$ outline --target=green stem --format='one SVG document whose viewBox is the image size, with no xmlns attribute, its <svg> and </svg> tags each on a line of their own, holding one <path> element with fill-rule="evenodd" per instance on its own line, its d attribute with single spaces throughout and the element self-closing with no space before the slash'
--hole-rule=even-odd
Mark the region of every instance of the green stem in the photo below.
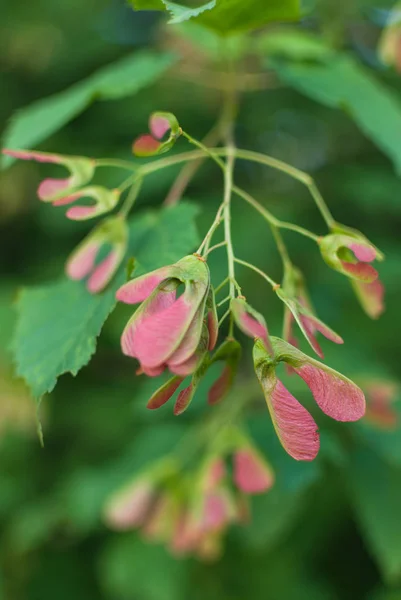
<svg viewBox="0 0 401 600">
<path fill-rule="evenodd" d="M 95 159 L 96 167 L 104 167 L 119 168 L 129 170 L 136 171 L 141 168 L 141 167 L 132 163 L 128 161 L 117 159 Z"/>
<path fill-rule="evenodd" d="M 314 242 L 319 243 L 319 242 L 321 238 L 315 234 L 304 228 L 291 223 L 283 222 L 279 220 L 277 226 L 281 229 L 285 229 L 290 230 L 296 232 L 305 237 L 307 237 L 313 240 Z"/>
<path fill-rule="evenodd" d="M 142 178 L 138 178 L 133 184 L 120 210 L 119 215 L 126 218 L 133 206 L 139 193 L 140 189 L 142 185 Z"/>
<path fill-rule="evenodd" d="M 220 327 L 224 321 L 230 314 L 231 313 L 231 309 L 229 308 L 224 314 L 221 318 L 218 323 L 219 328 Z"/>
<path fill-rule="evenodd" d="M 233 279 L 232 280 L 232 281 L 238 293 L 238 295 L 242 295 L 242 291 L 240 286 L 235 278 Z"/>
<path fill-rule="evenodd" d="M 320 238 L 308 230 L 294 224 L 289 223 L 281 221 L 275 217 L 252 196 L 247 192 L 243 190 L 237 186 L 233 186 L 233 190 L 237 195 L 243 199 L 257 210 L 265 219 L 270 225 L 278 228 L 292 230 L 298 232 L 298 233 L 315 241 L 318 242 Z"/>
<path fill-rule="evenodd" d="M 217 294 L 229 281 L 229 277 L 226 277 L 214 290 L 216 296 Z"/>
<path fill-rule="evenodd" d="M 311 194 L 319 210 L 329 229 L 331 229 L 335 225 L 335 221 L 331 213 L 319 191 L 313 180 L 312 180 L 308 187 Z"/>
<path fill-rule="evenodd" d="M 313 181 L 311 177 L 306 173 L 284 162 L 264 154 L 242 149 L 236 149 L 236 157 L 239 158 L 266 165 L 274 169 L 285 173 L 289 176 L 301 182 L 308 187 Z"/>
<path fill-rule="evenodd" d="M 231 297 L 234 297 L 235 289 L 234 283 L 235 277 L 234 254 L 231 233 L 231 197 L 233 185 L 233 175 L 235 159 L 234 154 L 230 154 L 227 159 L 227 166 L 225 170 L 224 208 L 224 233 L 227 246 L 228 274 L 230 278 L 229 291 Z"/>
<path fill-rule="evenodd" d="M 159 159 L 141 166 L 140 169 L 142 175 L 145 176 L 158 171 L 165 168 L 186 162 L 197 160 L 204 157 L 205 154 L 204 151 L 190 151 L 166 157 L 166 158 Z"/>
<path fill-rule="evenodd" d="M 214 150 L 210 149 L 202 143 L 195 139 L 186 132 L 182 130 L 182 135 L 192 144 L 200 149 L 219 165 L 222 170 L 225 171 L 226 167 L 225 163 L 219 158 Z M 228 155 L 228 151 L 224 153 Z M 228 149 L 223 149 L 226 150 Z"/>
<path fill-rule="evenodd" d="M 222 169 L 226 169 L 225 163 L 218 158 L 217 154 L 226 155 L 229 153 L 229 148 L 224 148 L 210 149 L 205 147 L 203 148 L 201 143 L 194 140 L 193 142 L 203 150 L 180 154 L 156 161 L 141 168 L 140 174 L 144 176 L 156 171 L 187 161 L 196 160 L 203 156 L 206 152 Z M 237 186 L 233 184 L 232 191 L 242 198 L 260 212 L 265 219 L 270 223 L 280 228 L 295 231 L 306 237 L 318 242 L 320 237 L 301 227 L 294 224 L 283 222 L 277 219 L 248 193 Z M 224 208 L 222 203 L 211 227 L 197 252 L 200 253 L 211 238 L 214 232 L 221 223 L 221 218 L 220 209 Z M 243 159 L 243 152 L 248 156 L 248 151 L 242 151 L 232 147 L 232 154 Z M 261 159 L 257 162 L 264 162 L 264 156 L 257 153 L 249 152 L 252 156 L 256 155 Z M 123 185 L 130 184 L 133 178 L 129 178 Z M 305 174 L 306 177 L 310 177 Z"/>
<path fill-rule="evenodd" d="M 301 182 L 307 187 L 315 202 L 322 216 L 330 229 L 336 223 L 330 212 L 316 185 L 310 175 L 283 162 L 270 156 L 247 150 L 235 148 L 233 151 L 236 158 L 247 160 L 265 165 L 285 173 L 289 176 Z M 206 152 L 216 163 L 220 156 L 227 156 L 230 152 L 230 148 L 207 148 L 183 132 L 183 135 L 193 144 L 202 149 L 202 151 L 197 151 L 184 153 L 156 161 L 140 168 L 141 172 L 145 175 L 166 167 L 185 162 L 200 159 Z M 221 160 L 218 164 L 224 164 Z"/>
<path fill-rule="evenodd" d="M 231 298 L 229 294 L 228 296 L 227 296 L 222 300 L 218 303 L 216 305 L 217 308 L 221 307 L 222 305 L 231 300 Z"/>
<path fill-rule="evenodd" d="M 185 191 L 185 190 L 203 162 L 208 157 L 204 155 L 194 162 L 185 164 L 178 176 L 171 187 L 163 203 L 164 206 L 173 206 L 179 202 Z M 221 135 L 221 117 L 204 138 L 201 143 L 207 147 L 218 143 Z"/>
<path fill-rule="evenodd" d="M 219 248 L 227 245 L 227 243 L 226 241 L 222 241 L 222 242 L 216 244 L 210 248 L 204 253 L 204 257 L 206 258 L 210 253 Z"/>
<path fill-rule="evenodd" d="M 196 253 L 201 254 L 204 248 L 206 253 L 207 253 L 210 242 L 214 233 L 221 223 L 222 221 L 222 215 L 224 207 L 224 201 L 219 207 L 216 214 L 214 219 L 210 227 L 203 240 Z"/>
<path fill-rule="evenodd" d="M 277 289 L 281 286 L 271 278 L 263 271 L 254 265 L 252 264 L 237 258 L 234 259 L 235 262 L 244 266 L 256 272 L 260 275 L 271 285 L 273 289 Z"/>
<path fill-rule="evenodd" d="M 122 193 L 132 185 L 138 178 L 142 181 L 142 179 L 141 172 L 137 172 L 130 176 L 126 179 L 118 186 L 118 190 Z"/>
<path fill-rule="evenodd" d="M 271 230 L 276 243 L 277 248 L 281 257 L 283 265 L 285 271 L 291 270 L 292 264 L 288 252 L 281 234 L 278 227 L 274 224 L 270 224 Z"/>
<path fill-rule="evenodd" d="M 278 228 L 280 221 L 271 213 L 265 208 L 250 194 L 237 186 L 233 186 L 233 191 L 240 197 L 244 200 L 259 212 L 265 219 L 269 224 L 274 225 Z"/>
<path fill-rule="evenodd" d="M 235 277 L 234 254 L 231 235 L 231 197 L 233 189 L 233 175 L 235 159 L 235 148 L 231 140 L 227 147 L 228 155 L 226 163 L 225 163 L 204 145 L 183 131 L 183 136 L 191 143 L 198 147 L 211 157 L 223 171 L 224 175 L 224 193 L 223 202 L 216 215 L 215 219 L 204 240 L 201 245 L 200 250 L 209 243 L 215 230 L 216 230 L 221 221 L 221 210 L 223 213 L 225 242 L 227 246 L 228 272 L 230 280 L 230 294 L 233 298 L 235 294 L 235 288 L 234 283 Z M 231 130 L 231 124 L 229 123 L 227 129 Z M 229 135 L 231 139 L 231 133 Z"/>
</svg>

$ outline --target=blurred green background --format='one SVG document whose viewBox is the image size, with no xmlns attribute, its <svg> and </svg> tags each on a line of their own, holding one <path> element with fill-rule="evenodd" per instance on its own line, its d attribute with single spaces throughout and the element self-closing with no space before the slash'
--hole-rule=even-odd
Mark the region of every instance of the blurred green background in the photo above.
<svg viewBox="0 0 401 600">
<path fill-rule="evenodd" d="M 91 225 L 65 220 L 63 213 L 36 201 L 36 187 L 45 168 L 22 162 L 0 174 L 0 600 L 201 600 L 304 600 L 395 600 L 401 597 L 401 429 L 386 431 L 370 423 L 336 424 L 315 410 L 302 384 L 288 384 L 313 413 L 321 429 L 321 453 L 313 464 L 297 463 L 286 455 L 276 439 L 251 367 L 251 345 L 246 341 L 238 385 L 231 394 L 253 394 L 257 400 L 246 415 L 251 433 L 278 473 L 274 490 L 253 500 L 251 524 L 230 530 L 221 560 L 211 564 L 173 558 L 162 548 L 144 543 L 135 532 L 113 533 L 103 524 L 101 513 L 105 499 L 118 485 L 151 460 L 169 451 L 191 425 L 208 416 L 203 390 L 183 417 L 174 418 L 169 404 L 157 413 L 146 412 L 146 401 L 156 384 L 134 376 L 135 365 L 120 354 L 119 338 L 128 313 L 119 306 L 103 327 L 96 355 L 75 379 L 66 374 L 40 406 L 46 444 L 42 450 L 36 435 L 35 406 L 22 382 L 14 378 L 9 348 L 16 317 L 13 305 L 20 287 L 47 283 L 62 276 L 65 259 Z M 252 73 L 266 69 L 266 84 L 259 90 L 244 89 L 235 133 L 238 146 L 270 154 L 312 174 L 338 222 L 361 229 L 387 256 L 379 271 L 386 288 L 386 311 L 379 321 L 369 321 L 358 305 L 348 281 L 326 267 L 311 241 L 286 231 L 285 238 L 295 263 L 303 270 L 317 313 L 346 339 L 343 347 L 323 343 L 327 363 L 363 385 L 370 378 L 398 382 L 400 366 L 399 334 L 401 183 L 388 157 L 378 149 L 377 130 L 370 136 L 354 115 L 361 109 L 371 127 L 394 132 L 393 151 L 401 156 L 401 125 L 356 83 L 352 89 L 354 109 L 336 109 L 303 94 L 280 75 L 281 62 L 254 53 L 241 64 Z M 123 56 L 148 47 L 179 54 L 185 60 L 135 94 L 119 99 L 94 103 L 39 146 L 44 151 L 130 159 L 131 141 L 147 128 L 148 115 L 155 110 L 173 111 L 188 132 L 201 139 L 214 124 L 221 106 L 221 91 L 208 74 L 221 68 L 211 60 L 209 33 L 167 26 L 159 13 L 134 12 L 121 0 L 42 0 L 29 4 L 2 0 L 0 30 L 1 97 L 0 122 L 4 129 L 12 113 L 38 99 L 61 91 Z M 309 4 L 298 30 L 321 33 L 324 42 L 353 58 L 375 85 L 388 89 L 401 114 L 401 79 L 394 70 L 382 66 L 375 50 L 391 4 L 386 2 L 322 0 Z M 305 188 L 282 174 L 250 163 L 237 162 L 236 179 L 276 215 L 324 235 L 325 227 Z M 265 223 L 238 199 L 233 205 L 233 236 L 238 256 L 253 262 L 277 279 L 281 276 L 280 261 Z M 222 173 L 208 162 L 189 186 L 184 197 L 201 207 L 196 223 L 201 234 L 206 232 L 222 196 Z M 266 316 L 272 335 L 281 335 L 282 306 L 263 281 L 251 272 L 238 269 L 238 277 L 251 303 Z M 146 183 L 135 210 L 160 206 L 180 168 L 159 172 Z M 209 261 L 216 284 L 225 276 L 225 252 L 219 249 Z M 295 44 L 291 61 L 311 64 L 302 45 Z M 105 185 L 117 185 L 119 176 L 113 171 L 103 174 Z M 319 93 L 334 84 L 330 78 L 318 82 Z M 350 83 L 334 80 L 335 91 Z M 189 149 L 180 139 L 178 151 Z"/>
</svg>

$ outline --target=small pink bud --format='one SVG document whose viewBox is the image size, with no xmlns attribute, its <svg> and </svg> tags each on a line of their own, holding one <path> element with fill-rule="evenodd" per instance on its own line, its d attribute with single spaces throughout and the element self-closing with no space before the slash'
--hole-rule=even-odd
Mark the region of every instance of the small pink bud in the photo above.
<svg viewBox="0 0 401 600">
<path fill-rule="evenodd" d="M 208 393 L 208 405 L 214 405 L 220 402 L 224 397 L 227 393 L 231 387 L 232 379 L 232 373 L 230 368 L 227 364 L 224 368 L 220 376 L 214 383 L 211 387 Z"/>
<path fill-rule="evenodd" d="M 173 529 L 173 522 L 177 515 L 177 504 L 173 495 L 167 491 L 163 491 L 156 499 L 141 529 L 142 534 L 147 541 L 154 542 L 166 542 L 170 539 Z"/>
<path fill-rule="evenodd" d="M 239 297 L 231 301 L 231 310 L 237 325 L 245 334 L 253 338 L 260 338 L 269 352 L 273 353 L 273 352 L 269 338 L 268 330 L 264 318 L 247 303 L 244 298 Z"/>
<path fill-rule="evenodd" d="M 385 290 L 382 282 L 377 278 L 375 282 L 369 283 L 365 283 L 358 281 L 352 281 L 352 285 L 359 301 L 366 314 L 373 319 L 378 319 L 385 310 L 384 301 L 384 296 Z"/>
<path fill-rule="evenodd" d="M 146 134 L 141 136 L 134 141 L 132 148 L 134 155 L 144 157 L 151 156 L 163 153 L 169 150 L 174 144 L 176 140 L 182 133 L 177 120 L 172 113 L 152 113 L 149 122 L 149 128 L 152 135 Z M 168 139 L 164 141 L 160 141 L 169 130 L 170 132 Z"/>
<path fill-rule="evenodd" d="M 191 515 L 188 510 L 182 509 L 176 521 L 170 545 L 170 549 L 173 555 L 181 557 L 188 555 L 194 550 L 199 538 L 199 533 L 192 523 Z"/>
<path fill-rule="evenodd" d="M 82 245 L 76 250 L 67 263 L 66 268 L 67 275 L 74 280 L 80 280 L 86 277 L 92 270 L 94 268 L 96 257 L 100 249 L 102 244 L 100 240 L 88 240 L 88 243 Z"/>
<path fill-rule="evenodd" d="M 171 372 L 182 378 L 196 371 L 206 353 L 209 342 L 209 334 L 204 322 L 205 305 L 210 282 L 210 274 L 206 263 L 193 255 L 181 259 L 174 265 L 160 269 L 126 284 L 117 293 L 117 298 L 130 303 L 145 299 L 128 323 L 123 333 L 121 343 L 124 354 L 138 359 L 145 372 L 167 366 Z M 185 403 L 181 405 L 181 400 L 192 397 L 189 391 L 180 395 L 177 410 L 181 411 Z M 177 288 L 181 283 L 184 287 L 183 293 L 177 298 Z"/>
<path fill-rule="evenodd" d="M 202 477 L 202 489 L 207 492 L 212 490 L 216 488 L 222 481 L 226 475 L 226 468 L 224 460 L 220 457 L 214 457 L 208 461 L 205 467 Z"/>
<path fill-rule="evenodd" d="M 94 294 L 99 292 L 104 289 L 119 266 L 121 262 L 121 251 L 118 249 L 111 251 L 108 255 L 93 271 L 88 281 L 87 285 L 88 291 Z"/>
<path fill-rule="evenodd" d="M 285 317 L 284 338 L 297 347 L 298 345 L 293 333 L 292 326 L 294 320 L 296 321 L 304 336 L 318 356 L 323 357 L 323 352 L 315 336 L 317 331 L 333 342 L 339 344 L 343 344 L 343 339 L 315 316 L 304 291 L 297 286 L 292 286 L 288 285 L 289 290 L 288 292 L 284 289 L 279 289 L 275 292 L 284 303 L 291 313 L 286 313 Z"/>
<path fill-rule="evenodd" d="M 124 220 L 119 217 L 111 217 L 100 223 L 83 241 L 74 251 L 71 255 L 66 264 L 66 272 L 69 277 L 74 280 L 80 280 L 88 276 L 87 289 L 93 294 L 102 291 L 109 283 L 123 260 L 126 250 L 128 235 L 127 225 Z M 96 259 L 101 249 L 105 245 L 110 245 L 111 249 L 105 258 L 98 264 L 96 264 Z"/>
<path fill-rule="evenodd" d="M 174 415 L 178 416 L 186 410 L 193 398 L 194 393 L 195 389 L 193 384 L 191 383 L 188 387 L 181 391 L 178 396 L 174 408 Z"/>
<path fill-rule="evenodd" d="M 396 429 L 399 423 L 399 414 L 392 404 L 397 400 L 399 389 L 397 384 L 384 380 L 368 380 L 365 384 L 361 383 L 366 393 L 367 405 L 365 419 L 371 424 L 384 429 Z"/>
<path fill-rule="evenodd" d="M 356 280 L 367 283 L 370 283 L 376 280 L 378 276 L 377 272 L 370 263 L 376 258 L 381 258 L 376 249 L 361 235 L 358 238 L 357 234 L 349 235 L 345 233 L 335 233 L 326 236 L 322 239 L 319 245 L 322 256 L 326 263 L 332 268 Z M 341 227 L 337 228 L 342 231 Z"/>
<path fill-rule="evenodd" d="M 225 362 L 225 366 L 221 374 L 211 387 L 208 393 L 208 402 L 211 406 L 223 400 L 230 390 L 236 375 L 241 354 L 241 345 L 235 340 L 230 338 L 224 341 L 215 352 L 212 358 L 211 364 L 218 362 Z"/>
<path fill-rule="evenodd" d="M 165 404 L 174 394 L 184 379 L 177 376 L 170 379 L 155 392 L 152 396 L 148 402 L 147 407 L 148 408 L 153 410 L 158 408 Z"/>
<path fill-rule="evenodd" d="M 132 147 L 132 150 L 135 155 L 139 157 L 143 157 L 152 156 L 158 153 L 159 150 L 162 145 L 159 141 L 155 139 L 150 135 L 146 134 L 148 135 L 143 135 L 136 139 Z"/>
<path fill-rule="evenodd" d="M 39 198 L 44 201 L 53 202 L 59 198 L 62 193 L 65 196 L 70 196 L 71 192 L 86 184 L 92 179 L 95 168 L 95 163 L 93 160 L 83 157 L 68 156 L 27 150 L 16 150 L 4 149 L 3 154 L 22 160 L 32 160 L 41 163 L 52 163 L 64 166 L 70 173 L 70 177 L 61 179 L 46 179 L 39 185 L 38 192 Z"/>
<path fill-rule="evenodd" d="M 274 476 L 271 468 L 257 452 L 250 447 L 245 447 L 237 450 L 234 454 L 234 481 L 239 489 L 248 494 L 255 494 L 262 493 L 271 488 L 274 482 Z"/>
<path fill-rule="evenodd" d="M 139 480 L 121 491 L 110 500 L 105 511 L 105 518 L 109 526 L 115 529 L 123 530 L 138 527 L 142 525 L 151 506 L 154 498 L 154 488 L 150 481 L 144 480 Z"/>
<path fill-rule="evenodd" d="M 203 518 L 202 521 L 202 528 L 204 532 L 219 531 L 227 525 L 232 518 L 232 506 L 229 497 L 224 489 L 218 489 L 205 494 Z"/>
<path fill-rule="evenodd" d="M 156 112 L 156 114 L 151 115 L 149 122 L 149 128 L 153 136 L 159 140 L 161 140 L 166 133 L 171 129 L 170 123 L 168 119 L 162 116 L 159 116 Z"/>
<path fill-rule="evenodd" d="M 98 186 L 89 186 L 91 187 L 82 188 L 78 191 L 68 196 L 59 198 L 52 203 L 56 206 L 66 204 L 70 204 L 81 198 L 89 198 L 93 199 L 95 203 L 89 206 L 74 206 L 68 209 L 65 215 L 72 220 L 86 220 L 103 214 L 111 211 L 117 204 L 121 193 L 117 190 L 111 190 Z"/>
</svg>

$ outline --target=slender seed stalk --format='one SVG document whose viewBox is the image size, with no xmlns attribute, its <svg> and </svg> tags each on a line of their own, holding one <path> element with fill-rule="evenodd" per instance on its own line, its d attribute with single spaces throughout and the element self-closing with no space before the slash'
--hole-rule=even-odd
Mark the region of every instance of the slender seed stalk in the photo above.
<svg viewBox="0 0 401 600">
<path fill-rule="evenodd" d="M 334 226 L 335 221 L 316 185 L 310 175 L 284 162 L 264 154 L 248 150 L 235 148 L 234 150 L 227 148 L 208 148 L 190 136 L 186 132 L 182 132 L 185 138 L 203 151 L 197 151 L 184 153 L 158 160 L 145 166 L 140 167 L 142 174 L 145 175 L 163 168 L 190 161 L 197 160 L 203 157 L 205 153 L 216 162 L 219 156 L 228 156 L 232 150 L 236 158 L 243 159 L 259 163 L 285 173 L 292 178 L 301 182 L 307 187 L 319 210 L 323 218 L 330 229 Z M 224 164 L 221 160 L 219 163 L 222 168 Z"/>
<path fill-rule="evenodd" d="M 222 241 L 222 242 L 216 244 L 210 248 L 204 253 L 204 257 L 206 258 L 210 253 L 219 248 L 227 245 L 227 243 L 226 241 Z"/>
<path fill-rule="evenodd" d="M 292 230 L 297 232 L 302 235 L 311 239 L 318 243 L 320 238 L 308 230 L 294 224 L 289 223 L 280 221 L 273 215 L 254 198 L 247 192 L 243 190 L 237 186 L 233 186 L 233 190 L 237 195 L 245 200 L 249 204 L 255 208 L 265 219 L 269 224 L 274 226 L 277 228 Z"/>
<path fill-rule="evenodd" d="M 227 296 L 222 300 L 218 303 L 216 304 L 217 308 L 221 307 L 223 305 L 227 302 L 231 300 L 231 298 L 229 294 L 228 296 Z"/>
<path fill-rule="evenodd" d="M 225 319 L 229 316 L 231 311 L 229 307 L 221 318 L 218 323 L 218 327 L 220 328 Z"/>
<path fill-rule="evenodd" d="M 280 285 L 271 278 L 263 271 L 254 265 L 241 259 L 235 258 L 234 260 L 235 262 L 244 266 L 254 271 L 264 278 L 272 287 L 274 290 L 280 287 Z"/>
<path fill-rule="evenodd" d="M 291 270 L 292 266 L 292 262 L 291 261 L 285 244 L 281 234 L 278 227 L 273 224 L 269 224 L 278 249 L 283 265 L 285 271 Z"/>
<path fill-rule="evenodd" d="M 174 206 L 180 201 L 187 187 L 204 161 L 208 157 L 204 156 L 193 162 L 185 164 L 183 168 L 172 185 L 163 203 L 164 206 Z M 219 142 L 221 134 L 221 118 L 218 121 L 201 142 L 205 146 L 213 146 Z"/>
<path fill-rule="evenodd" d="M 217 296 L 217 293 L 223 289 L 225 285 L 229 282 L 229 277 L 226 277 L 214 290 L 214 291 Z"/>
<path fill-rule="evenodd" d="M 125 200 L 125 201 L 120 210 L 119 213 L 123 218 L 127 217 L 135 202 L 141 188 L 142 184 L 142 178 L 138 178 L 133 184 Z"/>
<path fill-rule="evenodd" d="M 335 221 L 329 209 L 315 183 L 311 181 L 308 187 L 311 194 L 319 210 L 329 229 L 332 229 L 335 224 Z"/>
<path fill-rule="evenodd" d="M 225 171 L 224 209 L 224 230 L 225 240 L 227 244 L 228 274 L 230 278 L 229 290 L 230 296 L 234 298 L 235 292 L 234 282 L 235 278 L 234 254 L 231 233 L 231 198 L 233 183 L 233 174 L 235 159 L 234 154 L 230 154 L 227 159 L 227 167 Z"/>
<path fill-rule="evenodd" d="M 94 160 L 96 167 L 102 167 L 119 168 L 127 170 L 136 171 L 141 168 L 140 166 L 128 161 L 117 159 L 109 159 L 96 159 Z"/>
<path fill-rule="evenodd" d="M 224 206 L 224 202 L 223 202 L 219 207 L 214 220 L 211 225 L 196 253 L 200 255 L 205 247 L 206 252 L 207 252 L 209 244 L 211 240 L 214 233 L 221 223 L 223 219 L 223 215 L 222 217 Z"/>
</svg>

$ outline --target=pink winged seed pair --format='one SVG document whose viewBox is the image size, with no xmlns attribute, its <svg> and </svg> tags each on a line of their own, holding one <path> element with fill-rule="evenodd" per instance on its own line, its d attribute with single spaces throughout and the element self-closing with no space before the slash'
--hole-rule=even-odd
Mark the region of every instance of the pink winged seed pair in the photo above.
<svg viewBox="0 0 401 600">
<path fill-rule="evenodd" d="M 384 286 L 378 278 L 378 271 L 370 264 L 375 260 L 383 260 L 383 256 L 380 251 L 364 238 L 360 233 L 348 228 L 337 226 L 339 233 L 333 233 L 322 238 L 319 245 L 322 256 L 328 266 L 350 278 L 357 297 L 366 313 L 372 318 L 377 319 L 384 310 Z"/>
<path fill-rule="evenodd" d="M 365 414 L 365 399 L 362 390 L 350 380 L 341 374 L 305 354 L 284 340 L 269 336 L 263 316 L 252 309 L 243 298 L 236 298 L 232 303 L 232 309 L 237 324 L 244 333 L 256 339 L 253 354 L 255 371 L 262 388 L 275 429 L 281 443 L 290 456 L 297 460 L 313 460 L 317 455 L 320 445 L 317 425 L 310 413 L 297 401 L 276 376 L 276 368 L 282 361 L 295 373 L 299 375 L 309 387 L 316 402 L 323 412 L 337 421 L 357 421 Z"/>
<path fill-rule="evenodd" d="M 206 327 L 204 319 L 209 280 L 207 265 L 198 256 L 190 256 L 169 267 L 164 267 L 125 284 L 117 293 L 117 299 L 127 303 L 142 303 L 126 326 L 122 338 L 122 346 L 124 353 L 139 360 L 142 371 L 152 376 L 158 376 L 166 368 L 182 378 L 194 372 L 199 364 L 205 351 L 214 347 L 217 337 L 217 326 L 214 311 L 207 312 Z M 319 451 L 319 437 L 316 424 L 309 412 L 297 401 L 276 377 L 275 368 L 280 362 L 284 362 L 307 383 L 319 407 L 329 416 L 339 421 L 355 421 L 363 416 L 365 409 L 365 399 L 362 391 L 346 377 L 304 354 L 283 340 L 270 338 L 264 318 L 247 304 L 244 298 L 239 297 L 231 301 L 231 310 L 237 324 L 243 332 L 256 340 L 254 352 L 255 371 L 262 386 L 275 428 L 282 445 L 291 456 L 298 460 L 313 460 Z M 179 379 L 166 391 L 169 398 L 183 379 Z M 179 283 L 184 284 L 184 291 L 178 298 L 176 293 Z M 201 344 L 202 332 L 208 342 Z"/>
<path fill-rule="evenodd" d="M 183 258 L 174 265 L 167 266 L 132 280 L 121 287 L 116 294 L 117 299 L 127 304 L 141 304 L 128 323 L 122 335 L 121 343 L 124 354 L 139 360 L 141 371 L 150 376 L 158 376 L 167 368 L 172 373 L 183 378 L 193 373 L 198 367 L 207 351 L 215 347 L 218 332 L 217 317 L 211 290 L 209 269 L 205 261 L 196 255 L 192 255 Z"/>
<path fill-rule="evenodd" d="M 223 456 L 208 457 L 201 466 L 190 488 L 182 489 L 180 494 L 175 486 L 182 480 L 178 473 L 169 472 L 155 464 L 148 473 L 140 475 L 113 495 L 105 505 L 105 521 L 112 527 L 119 530 L 139 529 L 146 540 L 165 543 L 174 555 L 183 556 L 190 554 L 212 558 L 221 545 L 221 539 L 228 526 L 234 522 L 242 523 L 247 517 L 249 512 L 247 496 L 264 492 L 270 489 L 274 482 L 274 475 L 270 467 L 253 446 L 247 443 L 241 447 L 236 448 L 233 455 L 233 488 L 230 484 L 227 468 Z"/>
<path fill-rule="evenodd" d="M 66 216 L 72 220 L 85 220 L 99 216 L 112 210 L 118 203 L 120 196 L 119 190 L 115 189 L 111 190 L 97 185 L 87 185 L 93 177 L 97 163 L 91 158 L 72 156 L 66 156 L 50 153 L 26 150 L 17 150 L 3 149 L 3 154 L 22 160 L 31 160 L 42 163 L 51 163 L 61 165 L 69 171 L 70 176 L 66 178 L 47 178 L 40 183 L 37 193 L 40 200 L 50 203 L 54 206 L 74 205 L 67 209 Z M 91 205 L 75 205 L 76 201 L 82 198 L 90 198 L 95 202 Z"/>
</svg>

